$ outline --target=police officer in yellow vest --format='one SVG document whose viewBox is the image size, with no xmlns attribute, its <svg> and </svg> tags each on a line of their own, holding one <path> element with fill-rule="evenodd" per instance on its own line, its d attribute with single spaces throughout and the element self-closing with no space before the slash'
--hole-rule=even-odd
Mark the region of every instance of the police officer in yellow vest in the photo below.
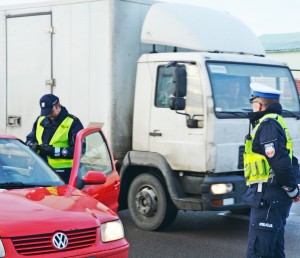
<svg viewBox="0 0 300 258">
<path fill-rule="evenodd" d="M 76 134 L 83 128 L 82 124 L 78 118 L 68 113 L 67 109 L 61 105 L 58 97 L 52 94 L 46 94 L 40 99 L 41 115 L 36 120 L 31 131 L 26 140 L 26 144 L 39 153 L 42 158 L 49 163 L 49 164 L 66 183 L 68 183 L 71 169 L 73 162 L 73 158 Z"/>
<path fill-rule="evenodd" d="M 245 145 L 244 164 L 246 183 L 248 187 L 243 197 L 244 201 L 250 205 L 251 209 L 248 240 L 247 255 L 248 258 L 266 257 L 274 257 L 278 258 L 285 257 L 284 250 L 284 229 L 290 210 L 292 202 L 300 200 L 299 189 L 297 182 L 297 178 L 299 175 L 299 168 L 298 161 L 293 155 L 293 146 L 289 131 L 282 116 L 282 107 L 279 102 L 281 92 L 269 86 L 259 83 L 251 83 L 251 87 L 253 94 L 250 100 L 252 106 L 253 112 L 249 113 L 249 117 L 253 130 L 246 136 Z"/>
</svg>

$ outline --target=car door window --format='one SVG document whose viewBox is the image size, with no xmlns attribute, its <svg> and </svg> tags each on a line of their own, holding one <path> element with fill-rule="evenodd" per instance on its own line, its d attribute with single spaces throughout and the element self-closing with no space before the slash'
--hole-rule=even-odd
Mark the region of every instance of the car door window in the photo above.
<svg viewBox="0 0 300 258">
<path fill-rule="evenodd" d="M 109 150 L 100 132 L 96 132 L 86 136 L 83 141 L 82 152 L 80 162 L 80 178 L 84 177 L 88 171 L 97 171 L 105 173 L 107 175 L 113 171 L 112 161 Z"/>
</svg>

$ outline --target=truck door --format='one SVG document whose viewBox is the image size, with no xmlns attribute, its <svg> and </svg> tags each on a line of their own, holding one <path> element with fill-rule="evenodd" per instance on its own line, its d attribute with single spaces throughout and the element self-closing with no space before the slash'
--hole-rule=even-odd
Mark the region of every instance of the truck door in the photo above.
<svg viewBox="0 0 300 258">
<path fill-rule="evenodd" d="M 175 67 L 158 66 L 156 84 L 154 95 L 154 103 L 151 103 L 151 108 L 149 140 L 149 147 L 150 151 L 159 153 L 163 155 L 171 166 L 173 170 L 194 171 L 205 171 L 206 167 L 205 161 L 206 159 L 206 141 L 205 126 L 203 126 L 203 120 L 205 120 L 204 96 L 198 67 L 192 64 L 183 64 L 182 66 L 186 68 L 187 76 L 187 93 L 185 97 L 186 106 L 184 111 L 177 112 L 169 108 L 171 96 L 174 96 L 175 88 L 174 79 Z M 199 120 L 197 128 L 188 128 L 187 121 L 188 116 L 184 114 L 194 115 L 197 114 L 195 118 Z"/>
<path fill-rule="evenodd" d="M 7 32 L 7 77 L 6 116 L 7 120 L 6 125 L 6 129 L 7 133 L 12 134 L 24 140 L 26 136 L 31 130 L 33 124 L 40 111 L 39 104 L 39 100 L 42 95 L 51 92 L 52 66 L 51 62 L 52 58 L 51 13 L 41 13 L 43 14 L 21 15 L 8 16 L 6 20 Z"/>
</svg>

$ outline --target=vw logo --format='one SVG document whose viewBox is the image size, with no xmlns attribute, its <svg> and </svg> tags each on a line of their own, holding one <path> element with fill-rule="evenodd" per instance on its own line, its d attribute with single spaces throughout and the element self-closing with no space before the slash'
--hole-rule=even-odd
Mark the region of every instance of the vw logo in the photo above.
<svg viewBox="0 0 300 258">
<path fill-rule="evenodd" d="M 59 232 L 55 234 L 52 238 L 52 242 L 55 248 L 60 250 L 66 248 L 68 244 L 68 239 L 66 235 L 63 233 Z"/>
</svg>

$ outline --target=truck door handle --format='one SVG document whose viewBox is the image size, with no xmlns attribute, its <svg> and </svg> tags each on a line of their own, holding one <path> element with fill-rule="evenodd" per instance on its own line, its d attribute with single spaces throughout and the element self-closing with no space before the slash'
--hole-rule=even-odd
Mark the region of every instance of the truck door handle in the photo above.
<svg viewBox="0 0 300 258">
<path fill-rule="evenodd" d="M 153 137 L 158 136 L 162 136 L 162 134 L 163 133 L 159 132 L 159 130 L 154 130 L 153 132 L 149 132 L 150 137 L 151 136 L 155 136 Z"/>
</svg>

